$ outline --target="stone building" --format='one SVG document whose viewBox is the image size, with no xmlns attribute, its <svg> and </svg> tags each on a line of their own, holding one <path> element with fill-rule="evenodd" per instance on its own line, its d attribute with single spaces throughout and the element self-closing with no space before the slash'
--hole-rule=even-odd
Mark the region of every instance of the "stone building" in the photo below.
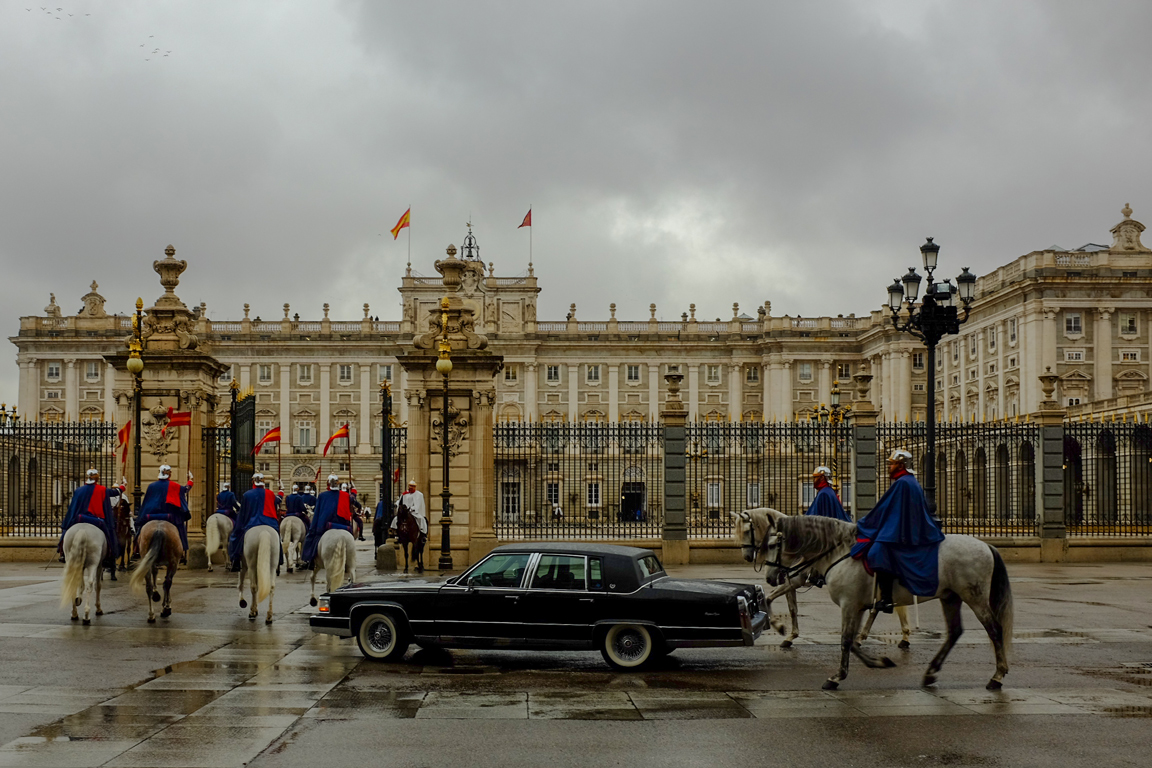
<svg viewBox="0 0 1152 768">
<path fill-rule="evenodd" d="M 934 378 L 925 369 L 925 350 L 915 339 L 892 328 L 887 309 L 864 316 L 773 316 L 770 301 L 745 313 L 734 303 L 730 319 L 705 320 L 691 304 L 678 321 L 657 320 L 654 303 L 648 319 L 620 320 L 613 304 L 599 320 L 582 320 L 574 303 L 564 319 L 539 320 L 536 312 L 541 287 L 531 267 L 521 276 L 497 277 L 494 263 L 483 261 L 470 230 L 460 253 L 465 263 L 459 293 L 492 351 L 505 361 L 497 376 L 494 409 L 497 421 L 656 421 L 667 392 L 663 374 L 674 364 L 685 374 L 682 396 L 690 419 L 720 421 L 801 419 L 829 401 L 832 387 L 867 366 L 875 377 L 872 395 L 883 420 L 922 420 L 932 383 L 941 418 L 949 420 L 1013 419 L 1036 411 L 1042 398 L 1037 377 L 1049 367 L 1057 373 L 1059 402 L 1077 412 L 1152 410 L 1148 382 L 1152 367 L 1152 253 L 1139 240 L 1143 228 L 1126 205 L 1110 246 L 1090 244 L 1072 250 L 1054 246 L 1026 254 L 978 279 L 970 320 L 939 347 Z M 398 285 L 404 308 L 400 319 L 379 320 L 365 304 L 361 321 L 332 321 L 325 303 L 321 319 L 303 320 L 285 303 L 281 319 L 252 318 L 247 303 L 239 320 L 208 320 L 205 305 L 193 308 L 191 333 L 229 369 L 217 382 L 216 409 L 223 416 L 232 379 L 256 392 L 258 433 L 280 425 L 286 475 L 310 476 L 327 437 L 345 422 L 350 425 L 350 445 L 337 444 L 338 455 L 351 454 L 369 477 L 381 444 L 379 384 L 390 379 L 400 423 L 431 394 L 409 380 L 397 361 L 412 350 L 414 337 L 426 332 L 444 291 L 441 277 L 420 276 L 409 267 Z M 131 393 L 128 379 L 120 380 L 106 357 L 122 354 L 131 323 L 128 306 L 110 315 L 94 281 L 77 314 L 65 315 L 53 296 L 43 315 L 21 318 L 19 335 L 12 338 L 20 371 L 19 409 L 27 419 L 126 421 Z M 272 459 L 264 453 L 261 468 L 274 471 Z"/>
</svg>

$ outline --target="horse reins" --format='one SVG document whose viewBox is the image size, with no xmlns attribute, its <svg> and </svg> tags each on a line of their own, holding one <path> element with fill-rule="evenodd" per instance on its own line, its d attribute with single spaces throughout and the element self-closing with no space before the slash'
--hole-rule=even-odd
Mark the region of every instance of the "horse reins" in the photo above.
<svg viewBox="0 0 1152 768">
<path fill-rule="evenodd" d="M 795 574 L 808 568 L 815 563 L 836 550 L 842 544 L 837 544 L 814 557 L 793 566 L 787 566 L 780 562 L 783 550 L 783 541 L 779 540 L 777 546 L 776 562 L 765 560 L 763 564 L 769 564 L 785 572 L 786 579 L 790 579 Z M 837 564 L 850 557 L 849 552 L 829 565 L 825 570 L 824 577 Z M 769 548 L 766 539 L 762 551 L 767 552 Z"/>
</svg>

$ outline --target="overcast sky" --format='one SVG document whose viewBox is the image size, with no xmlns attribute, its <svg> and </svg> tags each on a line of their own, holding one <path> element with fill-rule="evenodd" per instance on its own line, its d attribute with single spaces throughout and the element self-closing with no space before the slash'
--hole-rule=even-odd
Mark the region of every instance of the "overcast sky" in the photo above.
<svg viewBox="0 0 1152 768">
<path fill-rule="evenodd" d="M 170 242 L 190 265 L 177 292 L 189 305 L 204 300 L 213 319 L 240 318 L 245 301 L 264 319 L 280 318 L 282 303 L 312 320 L 329 301 L 334 319 L 357 319 L 364 301 L 383 319 L 399 319 L 397 286 L 407 260 L 408 234 L 394 242 L 388 231 L 410 204 L 412 268 L 429 275 L 448 243 L 460 244 L 470 218 L 484 258 L 502 275 L 522 274 L 528 263 L 529 230 L 516 227 L 532 205 L 535 270 L 542 287 L 539 319 L 562 319 L 573 301 L 581 319 L 604 319 L 615 301 L 620 319 L 645 319 L 652 301 L 663 319 L 677 318 L 694 301 L 699 319 L 729 318 L 733 301 L 749 312 L 768 299 L 775 315 L 865 313 L 884 302 L 886 283 L 919 260 L 918 248 L 927 234 L 937 237 L 945 275 L 969 266 L 979 274 L 1049 244 L 1108 243 L 1124 202 L 1152 226 L 1152 155 L 1149 151 L 1152 2 L 1128 2 L 668 2 L 129 2 L 0 0 L 0 265 L 6 290 L 0 324 L 5 336 L 17 333 L 19 315 L 40 314 L 51 291 L 70 314 L 95 278 L 111 312 L 128 312 L 137 294 L 152 302 L 162 291 L 150 265 Z M 17 366 L 0 364 L 0 400 L 16 398 Z"/>
</svg>

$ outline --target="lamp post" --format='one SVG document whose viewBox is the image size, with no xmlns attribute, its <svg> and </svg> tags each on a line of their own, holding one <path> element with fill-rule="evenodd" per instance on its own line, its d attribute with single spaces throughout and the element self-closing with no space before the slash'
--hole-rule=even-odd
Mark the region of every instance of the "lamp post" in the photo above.
<svg viewBox="0 0 1152 768">
<path fill-rule="evenodd" d="M 141 355 L 143 347 L 142 330 L 141 326 L 143 305 L 142 298 L 137 298 L 136 311 L 132 319 L 133 336 L 129 344 L 130 352 L 126 365 L 127 370 L 133 377 L 134 443 L 134 475 L 133 498 L 133 514 L 139 513 L 141 498 L 141 423 L 142 373 L 145 365 Z"/>
<path fill-rule="evenodd" d="M 443 472 L 441 498 L 442 502 L 442 513 L 441 517 L 442 533 L 439 567 L 441 571 L 452 570 L 453 564 L 450 547 L 451 508 L 450 503 L 451 493 L 449 489 L 450 474 L 449 427 L 450 411 L 448 383 L 453 366 L 450 358 L 451 346 L 448 337 L 448 315 L 449 299 L 446 297 L 441 300 L 443 337 L 439 343 L 439 357 L 436 363 L 436 369 L 443 377 L 444 386 L 443 390 L 442 425 L 443 430 L 442 441 L 442 452 Z"/>
<path fill-rule="evenodd" d="M 899 331 L 907 332 L 923 341 L 927 349 L 927 371 L 933 386 L 928 387 L 927 410 L 927 455 L 924 462 L 924 489 L 931 515 L 935 516 L 937 506 L 935 495 L 936 410 L 935 405 L 936 348 L 943 335 L 959 334 L 959 326 L 967 321 L 977 279 L 966 266 L 956 280 L 956 286 L 948 279 L 935 283 L 933 276 L 937 266 L 939 247 L 930 236 L 920 249 L 928 280 L 926 293 L 917 307 L 916 300 L 922 278 L 912 266 L 901 279 L 895 280 L 888 288 L 888 305 L 892 315 L 893 326 Z M 902 321 L 900 313 L 905 300 L 908 306 L 908 315 Z M 961 306 L 964 312 L 962 318 L 959 313 Z"/>
<path fill-rule="evenodd" d="M 840 400 L 841 393 L 838 380 L 834 380 L 830 394 L 830 408 L 822 403 L 817 412 L 818 421 L 822 424 L 830 425 L 832 429 L 833 450 L 831 460 L 831 468 L 833 472 L 833 480 L 831 484 L 838 493 L 841 487 L 838 469 L 838 457 L 840 437 L 836 432 L 851 409 L 851 405 L 841 405 Z"/>
<path fill-rule="evenodd" d="M 382 457 L 381 462 L 382 480 L 379 492 L 383 514 L 390 515 L 392 506 L 392 475 L 391 430 L 392 397 L 388 380 L 384 380 L 380 385 L 382 406 Z M 387 528 L 382 524 L 374 525 L 374 546 L 378 549 L 383 543 L 383 539 L 387 532 Z"/>
</svg>

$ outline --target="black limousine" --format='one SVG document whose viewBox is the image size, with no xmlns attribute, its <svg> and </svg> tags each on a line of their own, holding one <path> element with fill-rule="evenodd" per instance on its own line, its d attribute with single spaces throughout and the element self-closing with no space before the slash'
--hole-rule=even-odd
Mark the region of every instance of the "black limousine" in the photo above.
<svg viewBox="0 0 1152 768">
<path fill-rule="evenodd" d="M 677 648 L 753 645 L 767 621 L 763 588 L 727 582 L 669 578 L 652 550 L 610 545 L 535 542 L 500 546 L 461 575 L 442 581 L 414 581 L 353 584 L 319 597 L 318 613 L 309 618 L 313 631 L 356 638 L 362 653 L 371 660 L 399 661 L 413 642 L 422 647 L 517 649 L 599 649 L 609 665 L 620 670 L 634 669 Z"/>
</svg>

